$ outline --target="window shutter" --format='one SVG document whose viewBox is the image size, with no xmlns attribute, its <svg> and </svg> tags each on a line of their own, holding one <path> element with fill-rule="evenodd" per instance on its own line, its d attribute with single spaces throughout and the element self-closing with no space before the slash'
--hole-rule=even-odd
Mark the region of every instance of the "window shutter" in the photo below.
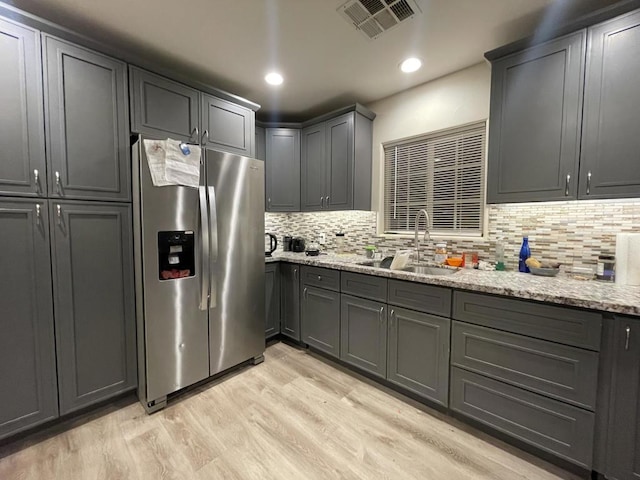
<svg viewBox="0 0 640 480">
<path fill-rule="evenodd" d="M 420 209 L 427 209 L 431 220 L 429 230 L 433 233 L 469 235 L 482 234 L 484 211 L 484 189 L 486 125 L 482 123 L 436 133 L 404 141 L 393 142 L 384 146 L 385 161 L 384 178 L 384 223 L 385 233 L 402 233 L 413 232 L 415 216 Z M 425 229 L 425 222 L 421 220 L 420 231 Z"/>
</svg>

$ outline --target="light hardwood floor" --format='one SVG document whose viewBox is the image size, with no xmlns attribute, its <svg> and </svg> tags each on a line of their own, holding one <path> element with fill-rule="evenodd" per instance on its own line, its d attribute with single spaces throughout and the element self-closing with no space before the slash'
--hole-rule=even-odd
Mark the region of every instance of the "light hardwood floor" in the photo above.
<svg viewBox="0 0 640 480">
<path fill-rule="evenodd" d="M 98 411 L 0 448 L 0 479 L 92 480 L 145 479 L 407 479 L 436 480 L 495 479 L 513 480 L 534 479 L 572 479 L 577 478 L 536 458 L 504 444 L 440 414 L 377 388 L 357 376 L 302 350 L 278 342 L 267 349 L 265 362 L 199 388 L 171 402 L 165 410 L 149 416 L 133 398 L 125 399 Z"/>
</svg>

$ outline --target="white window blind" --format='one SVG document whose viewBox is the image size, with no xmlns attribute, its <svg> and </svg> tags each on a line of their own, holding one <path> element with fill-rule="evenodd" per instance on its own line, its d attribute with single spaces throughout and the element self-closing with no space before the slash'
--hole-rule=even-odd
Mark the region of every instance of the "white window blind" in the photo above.
<svg viewBox="0 0 640 480">
<path fill-rule="evenodd" d="M 431 223 L 428 227 L 432 234 L 478 235 L 482 234 L 484 219 L 485 152 L 486 130 L 485 121 L 467 126 L 389 143 L 384 145 L 385 162 L 384 175 L 384 233 L 413 233 L 415 216 L 421 208 L 429 213 Z M 418 229 L 423 231 L 426 226 L 422 218 Z"/>
</svg>

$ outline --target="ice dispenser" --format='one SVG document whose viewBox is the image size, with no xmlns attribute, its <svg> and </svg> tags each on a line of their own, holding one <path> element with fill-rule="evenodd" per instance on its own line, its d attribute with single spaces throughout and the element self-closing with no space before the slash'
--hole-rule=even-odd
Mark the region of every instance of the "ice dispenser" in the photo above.
<svg viewBox="0 0 640 480">
<path fill-rule="evenodd" d="M 158 253 L 159 275 L 159 280 L 170 280 L 195 276 L 195 266 L 194 231 L 162 231 L 158 233 Z"/>
</svg>

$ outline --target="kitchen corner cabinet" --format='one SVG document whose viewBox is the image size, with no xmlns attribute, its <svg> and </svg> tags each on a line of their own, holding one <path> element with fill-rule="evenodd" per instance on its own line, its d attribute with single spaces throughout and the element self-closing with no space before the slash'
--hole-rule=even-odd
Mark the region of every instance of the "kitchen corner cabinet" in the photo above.
<svg viewBox="0 0 640 480">
<path fill-rule="evenodd" d="M 614 319 L 613 341 L 614 363 L 611 378 L 611 390 L 609 410 L 609 424 L 606 467 L 606 477 L 611 480 L 631 480 L 640 478 L 640 319 L 620 316 Z"/>
<path fill-rule="evenodd" d="M 640 138 L 637 127 L 640 123 L 640 53 L 638 49 L 640 42 L 640 10 L 592 27 L 588 31 L 589 55 L 587 59 L 579 192 L 579 198 L 619 198 L 640 196 Z"/>
<path fill-rule="evenodd" d="M 265 311 L 266 318 L 265 331 L 265 335 L 267 339 L 280 333 L 280 280 L 279 267 L 277 263 L 265 264 Z"/>
<path fill-rule="evenodd" d="M 219 150 L 250 157 L 254 157 L 255 129 L 255 113 L 249 109 L 204 93 L 201 96 L 201 119 L 202 145 Z"/>
<path fill-rule="evenodd" d="M 52 284 L 50 264 L 48 211 L 46 201 L 38 200 L 5 199 L 0 202 L 0 243 L 2 247 L 2 258 L 3 274 L 0 278 L 0 332 L 0 414 L 0 439 L 57 417 L 58 412 L 52 295 Z"/>
<path fill-rule="evenodd" d="M 47 130 L 48 172 L 48 189 L 51 196 L 66 198 L 120 201 L 130 201 L 130 153 L 127 96 L 127 75 L 125 63 L 47 35 L 43 35 L 43 48 L 45 64 L 45 106 Z"/>
<path fill-rule="evenodd" d="M 355 110 L 323 122 L 306 127 L 302 130 L 301 149 L 301 211 L 338 210 L 371 210 L 372 121 Z"/>
<path fill-rule="evenodd" d="M 578 172 L 586 37 L 587 33 L 583 30 L 497 60 L 492 65 L 487 198 L 488 203 L 495 203 L 560 200 L 577 197 Z"/>
<path fill-rule="evenodd" d="M 265 174 L 266 187 L 265 192 L 266 197 L 265 202 L 267 212 L 295 212 L 300 211 L 300 130 L 289 128 L 267 128 L 265 132 L 266 141 Z"/>
<path fill-rule="evenodd" d="M 284 263 L 280 265 L 281 291 L 281 333 L 286 336 L 297 341 L 301 341 L 300 322 L 300 266 L 295 264 Z"/>
<path fill-rule="evenodd" d="M 129 70 L 129 79 L 131 114 L 131 130 L 158 139 L 170 138 L 187 142 L 199 143 L 200 139 L 199 131 L 200 93 L 196 90 L 174 81 L 130 65 Z"/>
<path fill-rule="evenodd" d="M 0 76 L 0 143 L 0 195 L 46 196 L 46 178 L 42 79 L 42 69 L 40 51 L 40 37 L 38 32 L 30 28 L 0 18 L 0 60 L 3 66 L 3 72 Z"/>
<path fill-rule="evenodd" d="M 54 293 L 55 325 L 60 413 L 65 414 L 132 389 L 136 386 L 136 364 L 131 217 L 131 206 L 125 204 L 90 202 L 59 202 L 51 200 L 51 204 Z"/>
</svg>

